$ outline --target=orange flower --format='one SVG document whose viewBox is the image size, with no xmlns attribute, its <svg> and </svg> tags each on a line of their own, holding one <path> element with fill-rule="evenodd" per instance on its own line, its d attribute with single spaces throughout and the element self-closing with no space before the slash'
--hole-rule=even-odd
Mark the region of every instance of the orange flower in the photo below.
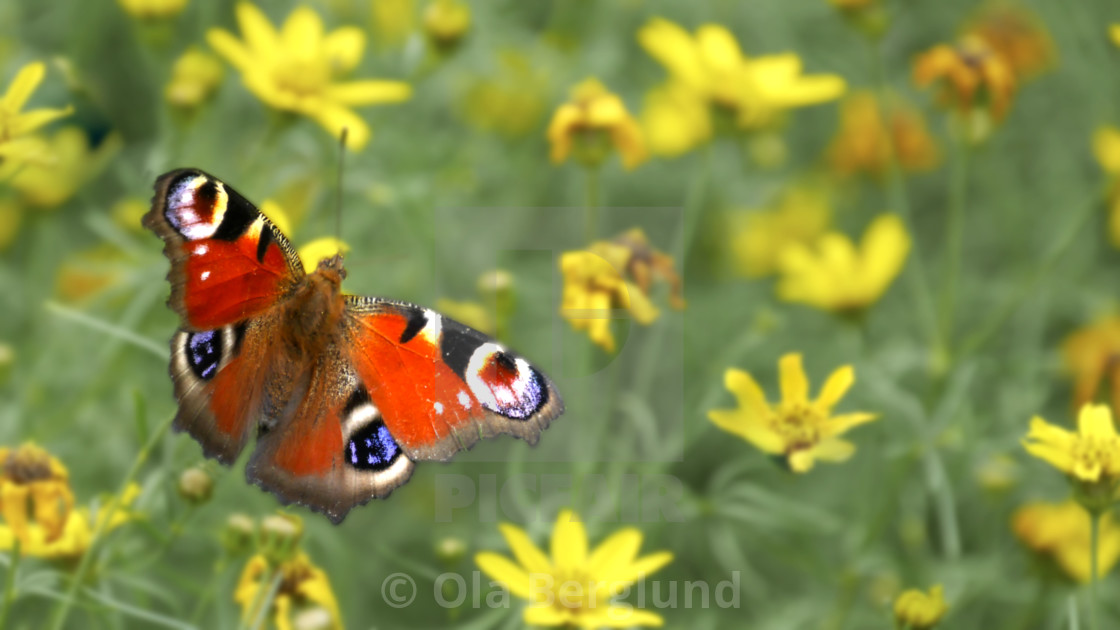
<svg viewBox="0 0 1120 630">
<path fill-rule="evenodd" d="M 967 27 L 967 31 L 985 40 L 990 47 L 1006 60 L 1017 76 L 1028 79 L 1052 67 L 1056 55 L 1052 41 L 1044 25 L 1038 17 L 1017 4 L 995 2 L 988 4 L 981 9 Z"/>
<path fill-rule="evenodd" d="M 1002 119 L 1009 108 L 1016 86 L 1016 79 L 1014 71 L 1007 61 L 984 39 L 974 35 L 964 36 L 956 45 L 940 44 L 919 56 L 914 65 L 913 78 L 916 84 L 922 87 L 938 82 L 941 87 L 941 98 L 964 115 L 979 110 L 989 114 L 996 120 Z"/>
<path fill-rule="evenodd" d="M 877 98 L 871 91 L 858 91 L 847 98 L 842 105 L 840 128 L 829 149 L 829 159 L 834 170 L 844 175 L 862 172 L 877 175 L 884 174 L 893 150 L 900 167 L 908 171 L 922 171 L 934 168 L 939 158 L 938 148 L 920 113 L 901 101 L 888 103 L 886 116 Z"/>
<path fill-rule="evenodd" d="M 1097 399 L 1102 383 L 1106 378 L 1110 381 L 1113 408 L 1120 412 L 1120 316 L 1113 315 L 1099 319 L 1095 322 L 1076 331 L 1065 340 L 1062 346 L 1063 358 L 1074 379 L 1073 408 L 1078 409 L 1083 405 Z"/>
</svg>

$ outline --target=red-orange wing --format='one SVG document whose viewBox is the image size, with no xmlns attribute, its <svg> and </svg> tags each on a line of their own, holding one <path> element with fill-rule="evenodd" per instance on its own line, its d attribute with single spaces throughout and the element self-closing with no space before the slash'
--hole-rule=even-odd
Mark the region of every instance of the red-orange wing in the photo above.
<svg viewBox="0 0 1120 630">
<path fill-rule="evenodd" d="M 179 169 L 158 178 L 152 208 L 143 219 L 143 224 L 163 239 L 165 255 L 172 261 L 168 276 L 172 289 L 168 305 L 180 315 L 182 328 L 193 331 L 205 331 L 240 322 L 263 313 L 276 304 L 304 274 L 299 258 L 282 233 L 244 197 L 217 179 L 197 169 Z"/>
<path fill-rule="evenodd" d="M 563 412 L 563 402 L 550 380 L 529 362 L 486 335 L 428 309 L 410 304 L 379 299 L 347 296 L 347 359 L 396 442 L 412 460 L 445 460 L 483 438 L 509 433 L 534 445 L 551 420 Z"/>
</svg>

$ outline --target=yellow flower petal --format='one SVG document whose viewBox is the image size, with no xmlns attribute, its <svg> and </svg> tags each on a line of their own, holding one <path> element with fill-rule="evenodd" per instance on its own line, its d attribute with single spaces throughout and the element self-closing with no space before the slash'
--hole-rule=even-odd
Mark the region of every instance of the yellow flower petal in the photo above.
<svg viewBox="0 0 1120 630">
<path fill-rule="evenodd" d="M 529 573 L 551 573 L 552 566 L 548 558 L 531 540 L 526 532 L 520 528 L 508 523 L 499 524 L 499 529 L 516 558 Z"/>
<path fill-rule="evenodd" d="M 779 362 L 780 382 L 783 403 L 808 403 L 809 383 L 803 368 L 801 355 L 797 353 L 790 353 L 781 357 Z"/>
<path fill-rule="evenodd" d="M 818 459 L 825 461 L 836 462 L 842 462 L 847 460 L 855 453 L 855 446 L 851 442 L 838 438 L 829 438 L 820 442 L 813 450 L 813 456 Z"/>
<path fill-rule="evenodd" d="M 498 554 L 490 552 L 481 552 L 475 555 L 475 564 L 492 579 L 502 584 L 507 590 L 521 598 L 530 599 L 531 595 L 531 590 L 530 574 L 507 558 Z"/>
<path fill-rule="evenodd" d="M 241 32 L 253 55 L 261 57 L 273 56 L 281 47 L 279 34 L 261 10 L 249 2 L 239 2 L 236 7 L 236 15 Z"/>
<path fill-rule="evenodd" d="M 23 66 L 14 78 L 0 101 L 0 109 L 11 112 L 17 112 L 22 109 L 34 91 L 42 81 L 46 72 L 46 66 L 41 62 L 34 62 Z"/>
<path fill-rule="evenodd" d="M 855 427 L 875 420 L 879 417 L 878 414 L 862 412 L 856 412 L 835 416 L 829 419 L 826 424 L 829 433 L 834 435 L 846 432 L 850 429 Z"/>
<path fill-rule="evenodd" d="M 551 604 L 536 604 L 528 606 L 524 611 L 523 616 L 524 622 L 531 626 L 559 626 L 568 624 L 573 622 L 573 615 Z"/>
<path fill-rule="evenodd" d="M 816 402 L 817 406 L 826 414 L 842 399 L 855 380 L 854 369 L 848 364 L 835 370 L 827 379 Z"/>
<path fill-rule="evenodd" d="M 591 554 L 587 562 L 588 571 L 592 574 L 602 576 L 602 580 L 607 582 L 611 581 L 610 574 L 634 561 L 641 546 L 642 536 L 640 530 L 633 528 L 626 528 L 616 532 L 598 545 Z"/>
<path fill-rule="evenodd" d="M 575 513 L 570 510 L 562 510 L 558 516 L 554 526 L 551 541 L 551 552 L 553 564 L 559 570 L 572 570 L 585 564 L 587 560 L 588 548 L 588 540 L 583 524 Z"/>
<path fill-rule="evenodd" d="M 333 31 L 324 37 L 323 46 L 325 52 L 339 70 L 344 71 L 350 71 L 359 63 L 364 52 L 365 38 L 364 32 L 360 28 L 351 26 L 344 26 Z"/>
<path fill-rule="evenodd" d="M 771 411 L 770 407 L 761 388 L 749 373 L 742 370 L 732 368 L 725 371 L 725 387 L 736 396 L 739 406 L 760 420 L 766 417 Z"/>
<path fill-rule="evenodd" d="M 1113 425 L 1111 412 L 1108 406 L 1088 404 L 1081 407 L 1079 414 L 1079 432 L 1081 436 L 1104 440 L 1116 438 L 1117 434 Z"/>
<path fill-rule="evenodd" d="M 299 249 L 299 257 L 303 262 L 305 270 L 310 273 L 317 269 L 319 262 L 339 254 L 346 254 L 350 248 L 344 241 L 334 237 L 322 237 L 306 244 Z"/>
<path fill-rule="evenodd" d="M 409 84 L 399 81 L 373 80 L 365 80 L 334 84 L 327 91 L 328 97 L 345 105 L 354 106 L 402 102 L 411 98 L 412 89 Z"/>
</svg>

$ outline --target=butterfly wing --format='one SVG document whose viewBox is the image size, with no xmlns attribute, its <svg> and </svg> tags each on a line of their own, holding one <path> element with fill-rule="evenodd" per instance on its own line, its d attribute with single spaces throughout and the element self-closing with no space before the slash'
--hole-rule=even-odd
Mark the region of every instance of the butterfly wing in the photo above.
<svg viewBox="0 0 1120 630">
<path fill-rule="evenodd" d="M 534 444 L 551 420 L 563 412 L 563 403 L 551 382 L 523 358 L 503 348 L 492 338 L 432 311 L 411 304 L 346 295 L 346 315 L 338 337 L 314 363 L 306 392 L 291 398 L 300 401 L 275 429 L 263 432 L 246 472 L 250 480 L 288 502 L 298 502 L 340 523 L 351 508 L 386 495 L 410 478 L 417 460 L 445 460 L 483 438 L 508 433 Z"/>
<path fill-rule="evenodd" d="M 272 308 L 304 275 L 301 262 L 284 235 L 255 207 L 237 192 L 212 176 L 195 169 L 181 169 L 164 174 L 157 181 L 152 210 L 143 217 L 143 224 L 162 238 L 165 244 L 164 253 L 172 261 L 168 278 L 172 288 L 168 305 L 180 315 L 183 328 L 194 331 L 212 330 L 252 318 Z"/>
<path fill-rule="evenodd" d="M 357 376 L 366 385 L 371 400 L 383 416 L 386 427 L 407 455 L 415 460 L 446 460 L 459 451 L 468 448 L 481 439 L 507 433 L 534 444 L 552 419 L 563 413 L 563 402 L 550 380 L 530 363 L 486 335 L 428 309 L 406 303 L 373 298 L 347 296 L 350 362 Z"/>
<path fill-rule="evenodd" d="M 170 307 L 180 315 L 180 330 L 172 337 L 170 370 L 180 408 L 173 427 L 190 433 L 202 446 L 206 454 L 228 464 L 234 460 L 245 445 L 255 420 L 267 406 L 264 369 L 283 374 L 287 368 L 270 360 L 271 344 L 280 322 L 270 311 L 304 275 L 299 258 L 281 232 L 244 197 L 212 176 L 195 169 L 179 169 L 157 179 L 152 209 L 143 217 L 143 224 L 164 240 L 164 252 L 172 264 L 168 276 L 171 286 Z M 273 392 L 270 398 L 274 407 L 281 405 L 285 396 Z"/>
<path fill-rule="evenodd" d="M 306 390 L 293 398 L 291 415 L 259 435 L 256 449 L 246 468 L 247 479 L 273 493 L 285 503 L 298 502 L 326 515 L 337 525 L 351 509 L 375 498 L 383 498 L 409 479 L 415 464 L 393 438 L 365 386 L 346 362 L 338 345 L 333 345 L 314 362 Z"/>
</svg>

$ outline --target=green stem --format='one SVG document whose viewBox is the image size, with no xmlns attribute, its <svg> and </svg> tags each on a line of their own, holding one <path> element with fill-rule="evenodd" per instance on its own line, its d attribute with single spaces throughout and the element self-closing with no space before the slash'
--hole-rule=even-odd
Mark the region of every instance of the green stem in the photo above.
<svg viewBox="0 0 1120 630">
<path fill-rule="evenodd" d="M 587 244 L 592 243 L 598 236 L 599 208 L 601 204 L 600 193 L 600 170 L 596 167 L 587 167 L 586 171 L 585 192 L 585 236 Z"/>
<path fill-rule="evenodd" d="M 1099 630 L 1098 571 L 1098 554 L 1100 522 L 1104 512 L 1090 512 L 1090 629 Z"/>
<path fill-rule="evenodd" d="M 936 309 L 925 271 L 923 257 L 916 242 L 904 273 L 909 283 L 909 289 L 917 305 L 916 314 L 922 326 L 925 330 L 935 357 L 944 356 L 945 351 L 944 342 L 940 335 L 937 324 Z M 892 144 L 887 152 L 887 176 L 886 180 L 888 199 L 892 210 L 898 213 L 909 234 L 915 234 L 910 206 L 900 165 Z M 869 40 L 874 73 L 878 84 L 879 99 L 881 103 L 885 119 L 890 121 L 891 111 L 891 92 L 881 46 L 877 41 Z"/>
<path fill-rule="evenodd" d="M 971 154 L 971 149 L 965 140 L 958 138 L 956 142 L 956 158 L 952 169 L 946 241 L 945 280 L 941 302 L 940 321 L 941 336 L 947 345 L 951 346 L 953 334 L 953 324 L 961 266 L 963 243 L 965 209 L 967 202 L 968 172 Z"/>
<path fill-rule="evenodd" d="M 676 252 L 675 260 L 680 264 L 683 273 L 700 221 L 702 213 L 711 166 L 711 146 L 709 142 L 699 153 L 700 163 L 688 191 L 683 210 L 683 216 L 680 226 L 679 237 L 675 244 Z"/>
<path fill-rule="evenodd" d="M 21 541 L 18 536 L 13 536 L 13 545 L 10 554 L 10 563 L 8 573 L 7 582 L 5 586 L 2 608 L 0 608 L 0 628 L 7 628 L 7 619 L 15 599 L 15 584 L 17 579 L 19 566 L 22 554 L 21 551 Z"/>
<path fill-rule="evenodd" d="M 251 625 L 246 626 L 247 616 L 242 615 L 242 623 L 238 624 L 239 629 L 248 628 L 252 630 L 259 630 L 264 622 L 283 578 L 282 569 L 278 566 L 269 571 L 267 580 L 261 582 L 262 586 L 268 584 L 268 589 L 258 588 L 253 601 L 250 611 L 254 614 Z"/>
<path fill-rule="evenodd" d="M 1070 222 L 1054 241 L 1051 247 L 1045 254 L 1037 270 L 1022 281 L 1016 289 L 999 308 L 994 311 L 980 330 L 963 344 L 959 354 L 964 357 L 977 351 L 993 338 L 999 331 L 1003 330 L 1007 321 L 1027 299 L 1035 294 L 1035 288 L 1043 280 L 1075 242 L 1076 237 L 1095 213 L 1100 203 L 1099 196 L 1094 195 L 1089 201 L 1071 215 Z"/>
<path fill-rule="evenodd" d="M 99 545 L 101 535 L 110 518 L 98 518 L 86 549 L 77 568 L 71 577 L 69 586 L 60 603 L 50 627 L 54 630 L 61 630 L 64 626 L 70 611 L 77 597 L 78 590 L 85 578 Z M 164 422 L 149 438 L 137 455 L 114 497 L 113 502 L 108 508 L 115 510 L 120 508 L 119 501 L 140 470 L 175 418 L 171 417 Z"/>
</svg>

